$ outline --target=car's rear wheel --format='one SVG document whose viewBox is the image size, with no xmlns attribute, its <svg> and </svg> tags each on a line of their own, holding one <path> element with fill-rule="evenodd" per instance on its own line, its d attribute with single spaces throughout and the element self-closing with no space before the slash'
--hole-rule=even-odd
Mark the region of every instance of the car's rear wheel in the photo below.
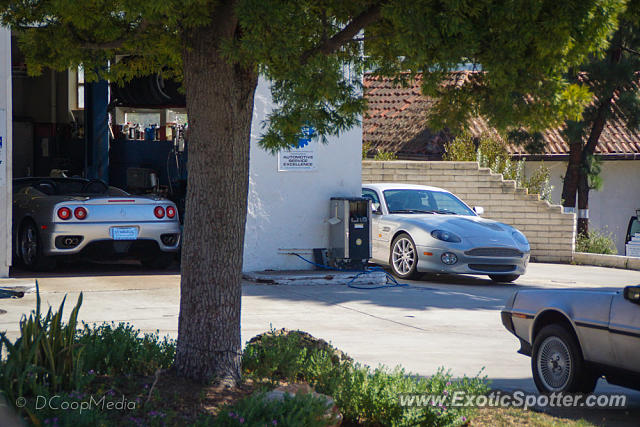
<svg viewBox="0 0 640 427">
<path fill-rule="evenodd" d="M 42 242 L 36 226 L 32 221 L 26 221 L 22 226 L 20 230 L 18 248 L 20 261 L 28 269 L 36 271 L 46 271 L 55 268 L 56 263 L 53 258 L 44 256 L 42 253 Z"/>
<path fill-rule="evenodd" d="M 418 257 L 415 244 L 410 236 L 405 233 L 400 233 L 393 241 L 391 247 L 390 263 L 394 275 L 402 279 L 412 279 L 418 276 L 417 267 Z"/>
<path fill-rule="evenodd" d="M 588 393 L 593 391 L 598 378 L 586 368 L 578 342 L 571 332 L 561 325 L 555 324 L 545 326 L 534 339 L 531 363 L 534 382 L 541 393 L 580 392 Z"/>
<path fill-rule="evenodd" d="M 503 283 L 507 283 L 512 282 L 519 278 L 521 276 L 519 275 L 512 274 L 510 275 L 506 275 L 500 274 L 502 275 L 488 275 L 490 279 L 496 282 Z"/>
</svg>

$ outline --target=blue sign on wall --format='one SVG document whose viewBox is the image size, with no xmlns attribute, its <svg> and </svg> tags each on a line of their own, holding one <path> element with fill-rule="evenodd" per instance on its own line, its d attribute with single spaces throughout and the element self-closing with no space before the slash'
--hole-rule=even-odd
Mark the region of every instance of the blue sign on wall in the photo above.
<svg viewBox="0 0 640 427">
<path fill-rule="evenodd" d="M 302 137 L 298 139 L 298 143 L 297 147 L 298 149 L 308 146 L 312 139 L 315 134 L 315 129 L 311 126 L 304 126 L 302 129 Z"/>
</svg>

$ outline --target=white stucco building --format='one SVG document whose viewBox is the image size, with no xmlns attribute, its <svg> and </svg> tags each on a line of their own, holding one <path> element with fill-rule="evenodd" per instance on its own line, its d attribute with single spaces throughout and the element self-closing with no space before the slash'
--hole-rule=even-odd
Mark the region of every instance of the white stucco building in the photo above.
<svg viewBox="0 0 640 427">
<path fill-rule="evenodd" d="M 615 244 L 619 255 L 625 255 L 625 238 L 630 217 L 635 215 L 636 210 L 640 208 L 640 159 L 636 160 L 603 160 L 602 165 L 602 171 L 600 175 L 603 181 L 603 186 L 599 191 L 591 190 L 589 194 L 589 224 L 590 230 L 596 230 L 612 235 Z M 544 166 L 549 168 L 552 187 L 552 199 L 555 204 L 560 204 L 562 199 L 563 177 L 566 173 L 567 163 L 562 161 L 544 161 Z M 527 176 L 531 176 L 541 163 L 537 161 L 527 160 L 525 164 L 525 172 Z"/>
<path fill-rule="evenodd" d="M 261 148 L 258 144 L 262 128 L 261 124 L 273 106 L 267 81 L 261 80 L 256 91 L 252 127 L 250 161 L 250 182 L 243 271 L 310 269 L 315 268 L 297 257 L 287 254 L 293 251 L 312 261 L 312 248 L 327 248 L 329 231 L 327 220 L 329 216 L 329 199 L 334 196 L 360 197 L 361 173 L 362 131 L 359 126 L 338 137 L 330 138 L 327 145 L 312 141 L 305 148 L 313 155 L 312 166 L 305 166 L 298 170 L 284 170 L 279 159 L 283 154 L 273 155 Z"/>
<path fill-rule="evenodd" d="M 11 259 L 11 186 L 12 169 L 11 164 L 12 155 L 11 150 L 12 135 L 11 68 L 11 40 L 10 31 L 5 28 L 0 28 L 0 277 L 8 276 Z"/>
</svg>

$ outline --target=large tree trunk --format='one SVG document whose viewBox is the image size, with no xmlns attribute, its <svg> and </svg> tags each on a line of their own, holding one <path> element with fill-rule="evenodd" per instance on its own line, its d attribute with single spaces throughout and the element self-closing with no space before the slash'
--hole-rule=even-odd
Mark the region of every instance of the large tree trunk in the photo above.
<svg viewBox="0 0 640 427">
<path fill-rule="evenodd" d="M 589 226 L 589 208 L 588 204 L 589 200 L 589 187 L 588 176 L 583 169 L 580 174 L 578 186 L 578 209 L 577 230 L 577 234 L 588 236 Z"/>
<path fill-rule="evenodd" d="M 592 127 L 587 142 L 583 145 L 582 141 L 578 141 L 570 143 L 570 149 L 569 160 L 563 184 L 562 200 L 562 204 L 566 211 L 571 211 L 571 208 L 575 209 L 577 199 L 578 203 L 578 213 L 577 230 L 579 234 L 588 234 L 588 197 L 590 189 L 588 183 L 588 158 L 594 154 L 596 146 L 603 131 L 611 105 L 614 96 L 612 95 L 603 101 L 596 111 Z"/>
<path fill-rule="evenodd" d="M 187 193 L 182 262 L 181 293 L 176 365 L 179 374 L 203 382 L 214 380 L 234 383 L 240 380 L 241 339 L 240 335 L 241 275 L 248 188 L 250 133 L 254 94 L 257 83 L 256 71 L 227 63 L 219 54 L 220 40 L 233 38 L 238 30 L 231 5 L 220 5 L 210 26 L 191 30 L 186 38 L 184 54 L 184 82 L 186 90 L 189 127 L 188 143 L 189 157 L 188 166 L 189 180 Z"/>
<path fill-rule="evenodd" d="M 589 157 L 594 154 L 600 137 L 606 124 L 607 118 L 612 102 L 614 94 L 608 98 L 603 100 L 597 111 L 589 137 L 581 153 L 580 160 L 578 187 L 578 208 L 577 231 L 578 234 L 588 235 L 589 224 L 589 209 L 588 202 L 590 189 L 589 184 L 588 168 Z"/>
<path fill-rule="evenodd" d="M 577 197 L 576 198 L 580 172 L 580 161 L 582 153 L 583 141 L 570 142 L 570 148 L 569 159 L 563 183 L 562 200 L 562 205 L 567 212 L 574 212 L 575 210 Z"/>
<path fill-rule="evenodd" d="M 576 141 L 570 144 L 569 160 L 563 184 L 562 203 L 566 210 L 574 209 L 578 198 L 578 233 L 588 234 L 588 203 L 589 191 L 587 167 L 588 156 L 593 155 L 607 120 L 608 114 L 611 108 L 615 92 L 613 93 L 601 95 L 601 103 L 595 113 L 591 130 L 589 137 L 583 148 L 582 141 Z M 619 63 L 622 55 L 622 50 L 619 46 L 610 51 L 610 63 L 612 67 Z"/>
</svg>

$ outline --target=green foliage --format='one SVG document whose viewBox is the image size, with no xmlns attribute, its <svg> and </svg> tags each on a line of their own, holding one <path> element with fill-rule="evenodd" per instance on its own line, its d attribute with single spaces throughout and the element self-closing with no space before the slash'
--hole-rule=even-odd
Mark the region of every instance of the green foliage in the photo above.
<svg viewBox="0 0 640 427">
<path fill-rule="evenodd" d="M 14 402 L 17 397 L 30 396 L 45 393 L 76 389 L 85 383 L 86 379 L 82 370 L 82 350 L 75 341 L 78 312 L 82 303 L 82 292 L 79 297 L 76 305 L 71 312 L 67 325 L 63 323 L 62 318 L 66 295 L 56 313 L 50 307 L 45 316 L 41 312 L 41 300 L 37 283 L 36 284 L 36 309 L 28 317 L 24 316 L 20 322 L 20 337 L 12 344 L 4 332 L 0 334 L 0 353 L 6 357 L 0 363 L 0 388 L 9 402 Z"/>
<path fill-rule="evenodd" d="M 263 334 L 248 343 L 243 353 L 242 362 L 243 369 L 246 375 L 259 380 L 266 379 L 273 381 L 282 381 L 295 382 L 302 381 L 311 383 L 317 378 L 339 367 L 350 359 L 327 343 L 320 341 L 301 331 L 277 331 L 272 329 L 267 333 Z"/>
<path fill-rule="evenodd" d="M 589 230 L 588 235 L 578 234 L 576 241 L 576 251 L 590 253 L 615 255 L 618 253 L 611 233 L 595 230 Z"/>
<path fill-rule="evenodd" d="M 551 173 L 550 169 L 541 162 L 541 164 L 533 173 L 529 178 L 524 177 L 522 183 L 518 184 L 527 189 L 529 194 L 539 194 L 542 200 L 546 200 L 553 204 L 551 196 L 553 188 L 550 182 L 550 177 Z"/>
<path fill-rule="evenodd" d="M 585 163 L 583 167 L 588 179 L 589 189 L 601 190 L 603 185 L 603 180 L 600 174 L 602 170 L 602 160 L 598 157 L 594 155 L 587 155 Z"/>
<path fill-rule="evenodd" d="M 224 426 L 272 426 L 295 427 L 302 426 L 319 427 L 335 425 L 335 419 L 327 415 L 329 407 L 326 398 L 310 394 L 284 395 L 283 400 L 267 400 L 264 393 L 257 393 L 240 401 L 233 405 L 223 409 L 212 424 L 201 424 L 203 425 Z"/>
<path fill-rule="evenodd" d="M 381 150 L 380 148 L 373 150 L 371 143 L 363 143 L 362 148 L 362 160 L 366 160 L 369 158 L 369 154 L 374 150 L 374 155 L 373 160 L 378 161 L 388 161 L 397 160 L 397 156 L 394 152 Z"/>
<path fill-rule="evenodd" d="M 504 144 L 496 135 L 483 135 L 476 140 L 468 133 L 463 133 L 445 145 L 445 152 L 442 160 L 451 161 L 478 161 L 480 167 L 488 168 L 494 173 L 502 174 L 504 179 L 515 181 L 517 186 L 527 189 L 529 194 L 539 194 L 543 200 L 551 201 L 551 193 L 553 188 L 550 183 L 550 169 L 543 164 L 535 170 L 531 177 L 527 178 L 524 173 L 525 160 L 512 161 Z"/>
<path fill-rule="evenodd" d="M 374 156 L 374 160 L 379 161 L 388 161 L 397 160 L 397 156 L 394 152 L 378 150 Z"/>
<path fill-rule="evenodd" d="M 468 133 L 464 133 L 461 135 L 446 143 L 444 147 L 444 153 L 442 157 L 444 161 L 477 161 L 477 148 L 473 137 Z"/>
<path fill-rule="evenodd" d="M 14 28 L 31 74 L 39 73 L 45 65 L 59 70 L 84 63 L 88 79 L 104 76 L 116 81 L 159 72 L 181 78 L 183 71 L 183 55 L 196 45 L 194 33 L 203 28 L 230 25 L 223 38 L 210 40 L 211 52 L 244 69 L 259 72 L 272 82 L 272 96 L 278 105 L 268 118 L 262 141 L 264 147 L 274 150 L 296 144 L 302 125 L 312 125 L 322 140 L 356 125 L 365 108 L 360 77 L 365 70 L 396 79 L 399 85 L 417 73 L 423 73 L 423 92 L 438 99 L 431 118 L 435 126 L 458 127 L 467 117 L 480 114 L 500 129 L 522 124 L 535 131 L 568 119 L 579 120 L 583 107 L 591 100 L 588 88 L 564 78 L 569 69 L 582 63 L 590 55 L 602 53 L 626 3 L 622 0 L 575 0 L 559 2 L 533 2 L 522 0 L 496 2 L 491 0 L 461 1 L 399 0 L 380 2 L 373 0 L 284 1 L 242 0 L 229 7 L 216 0 L 158 0 L 150 1 L 46 0 L 35 3 L 16 0 L 1 0 L 0 9 L 3 23 Z M 464 84 L 442 85 L 442 81 L 461 64 L 472 64 L 483 72 Z M 116 55 L 126 55 L 128 59 L 116 61 Z"/>
<path fill-rule="evenodd" d="M 527 153 L 532 154 L 539 154 L 543 152 L 545 147 L 544 135 L 540 132 L 535 132 L 531 133 L 523 129 L 511 129 L 507 135 L 507 140 L 515 145 L 524 147 Z"/>
<path fill-rule="evenodd" d="M 13 344 L 4 333 L 0 333 L 0 353 L 4 357 L 0 362 L 0 391 L 12 406 L 19 397 L 26 398 L 27 405 L 18 410 L 26 412 L 30 419 L 42 421 L 48 417 L 58 419 L 59 425 L 75 425 L 82 426 L 105 425 L 105 417 L 100 410 L 84 411 L 55 411 L 45 408 L 35 413 L 36 397 L 49 399 L 55 396 L 59 402 L 76 402 L 83 396 L 80 391 L 85 390 L 97 375 L 151 375 L 158 369 L 166 369 L 172 364 L 175 354 L 175 343 L 167 338 L 161 340 L 157 334 L 141 334 L 129 324 L 106 324 L 90 327 L 85 324 L 83 330 L 78 330 L 78 313 L 82 303 L 82 293 L 65 324 L 62 319 L 66 295 L 57 311 L 48 310 L 46 315 L 41 314 L 41 300 L 37 283 L 36 286 L 36 308 L 28 317 L 24 316 L 20 323 L 20 336 Z"/>
<path fill-rule="evenodd" d="M 564 181 L 563 196 L 571 204 L 575 199 L 577 188 L 586 176 L 587 181 L 586 195 L 588 199 L 589 190 L 594 189 L 599 190 L 602 186 L 601 167 L 594 155 L 603 131 L 611 120 L 623 121 L 629 129 L 637 129 L 640 122 L 640 93 L 637 83 L 640 57 L 637 53 L 640 48 L 640 2 L 634 0 L 627 2 L 626 9 L 619 17 L 620 21 L 616 31 L 612 34 L 607 50 L 600 55 L 591 55 L 581 64 L 568 73 L 567 78 L 571 83 L 588 85 L 593 93 L 593 101 L 586 106 L 581 118 L 566 120 L 563 133 L 571 148 L 570 163 L 567 169 L 568 179 Z M 615 139 L 619 135 L 611 134 Z M 578 177 L 573 174 L 577 171 Z"/>
<path fill-rule="evenodd" d="M 438 425 L 463 424 L 463 417 L 470 416 L 471 408 L 449 407 L 451 395 L 458 390 L 473 394 L 482 394 L 488 390 L 484 378 L 465 378 L 454 381 L 449 373 L 439 370 L 433 377 L 425 378 L 412 376 L 400 369 L 390 371 L 384 368 L 374 369 L 353 363 L 352 359 L 336 356 L 336 349 L 329 350 L 324 346 L 301 345 L 301 333 L 279 334 L 273 330 L 261 337 L 259 341 L 248 344 L 243 355 L 243 367 L 247 376 L 259 380 L 270 374 L 269 381 L 308 381 L 319 392 L 333 397 L 339 409 L 347 422 L 375 425 L 407 426 L 422 425 L 429 426 Z M 402 407 L 399 398 L 400 393 L 415 393 L 447 396 L 442 406 Z"/>
<path fill-rule="evenodd" d="M 120 322 L 119 324 L 85 325 L 83 330 L 79 332 L 77 340 L 78 344 L 84 348 L 82 356 L 84 366 L 92 370 L 95 374 L 116 375 L 151 375 L 158 369 L 167 369 L 172 365 L 175 355 L 175 342 L 165 337 L 161 340 L 157 333 L 142 333 L 129 324 Z"/>
<path fill-rule="evenodd" d="M 362 146 L 362 160 L 366 160 L 368 159 L 368 155 L 372 148 L 372 147 L 370 143 L 363 143 Z"/>
<path fill-rule="evenodd" d="M 451 407 L 453 393 L 459 391 L 468 394 L 480 395 L 487 392 L 488 388 L 483 378 L 465 378 L 455 381 L 450 374 L 441 369 L 431 377 L 425 378 L 410 376 L 403 370 L 397 368 L 391 371 L 381 368 L 373 370 L 367 367 L 356 365 L 344 371 L 338 386 L 331 392 L 345 419 L 366 424 L 398 426 L 431 426 L 464 424 L 464 420 L 472 416 L 473 408 Z M 442 397 L 442 401 L 421 406 L 402 406 L 399 395 L 415 396 L 413 395 Z M 319 392 L 324 389 L 319 387 Z"/>
</svg>

